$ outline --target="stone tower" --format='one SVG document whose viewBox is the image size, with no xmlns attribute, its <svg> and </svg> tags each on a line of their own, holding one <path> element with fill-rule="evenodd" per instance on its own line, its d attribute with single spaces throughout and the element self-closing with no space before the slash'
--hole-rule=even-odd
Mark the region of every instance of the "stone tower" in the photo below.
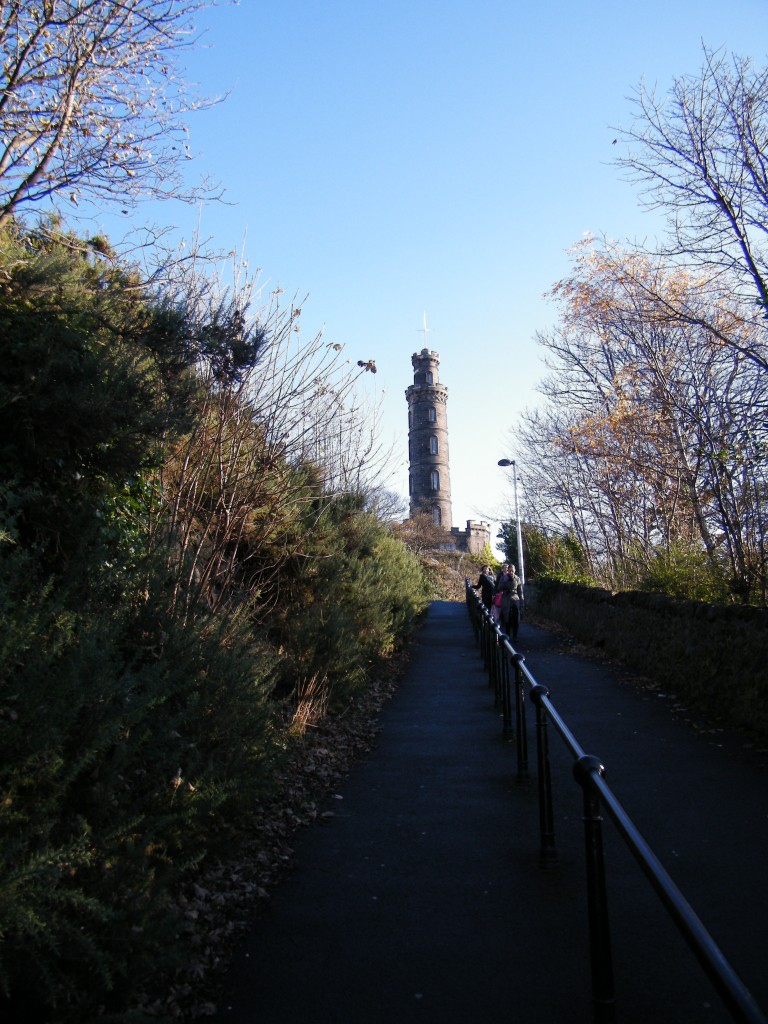
<svg viewBox="0 0 768 1024">
<path fill-rule="evenodd" d="M 449 470 L 447 414 L 447 388 L 438 382 L 439 357 L 437 353 L 425 348 L 413 355 L 414 383 L 405 392 L 408 405 L 409 441 L 409 486 L 410 514 L 413 518 L 418 512 L 429 511 L 436 522 L 449 532 L 452 528 L 451 492 Z"/>
</svg>

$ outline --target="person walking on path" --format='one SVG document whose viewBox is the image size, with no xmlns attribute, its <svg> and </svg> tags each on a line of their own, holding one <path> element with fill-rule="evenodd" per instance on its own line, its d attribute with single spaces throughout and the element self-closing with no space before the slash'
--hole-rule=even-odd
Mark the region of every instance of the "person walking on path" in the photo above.
<svg viewBox="0 0 768 1024">
<path fill-rule="evenodd" d="M 473 585 L 473 589 L 480 590 L 480 597 L 485 607 L 490 611 L 492 604 L 495 585 L 495 580 L 493 576 L 489 565 L 484 565 L 479 576 L 477 583 Z"/>
<path fill-rule="evenodd" d="M 517 575 L 515 565 L 509 565 L 509 571 L 500 586 L 502 597 L 500 609 L 500 623 L 503 629 L 513 640 L 517 639 L 521 617 L 521 612 L 523 597 L 522 584 L 520 579 Z"/>
<path fill-rule="evenodd" d="M 491 615 L 493 622 L 500 625 L 502 616 L 502 606 L 504 594 L 504 589 L 510 577 L 510 564 L 504 563 L 501 567 L 495 578 Z"/>
</svg>

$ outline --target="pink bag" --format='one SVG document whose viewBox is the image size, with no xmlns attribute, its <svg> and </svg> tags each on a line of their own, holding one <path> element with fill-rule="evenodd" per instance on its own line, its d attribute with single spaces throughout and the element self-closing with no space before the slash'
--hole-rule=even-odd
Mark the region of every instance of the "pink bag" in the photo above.
<svg viewBox="0 0 768 1024">
<path fill-rule="evenodd" d="M 493 600 L 493 605 L 500 608 L 502 601 L 502 594 L 503 593 L 499 592 L 494 595 Z"/>
</svg>

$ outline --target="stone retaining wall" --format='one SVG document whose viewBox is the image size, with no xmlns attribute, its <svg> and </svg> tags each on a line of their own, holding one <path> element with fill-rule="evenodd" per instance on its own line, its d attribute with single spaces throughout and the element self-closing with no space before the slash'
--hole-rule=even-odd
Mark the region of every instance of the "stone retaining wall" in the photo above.
<svg viewBox="0 0 768 1024">
<path fill-rule="evenodd" d="M 661 687 L 682 697 L 723 724 L 752 730 L 768 738 L 768 610 L 748 607 L 712 605 L 641 592 L 612 593 L 603 589 L 546 581 L 526 585 L 526 604 L 529 610 L 561 624 L 582 641 L 601 647 L 628 667 L 656 681 Z"/>
</svg>

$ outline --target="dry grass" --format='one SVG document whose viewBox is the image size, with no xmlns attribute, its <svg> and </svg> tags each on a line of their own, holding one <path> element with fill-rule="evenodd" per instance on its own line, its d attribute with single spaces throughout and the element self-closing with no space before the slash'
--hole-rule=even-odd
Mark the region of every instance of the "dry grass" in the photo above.
<svg viewBox="0 0 768 1024">
<path fill-rule="evenodd" d="M 331 691 L 331 686 L 326 673 L 316 673 L 299 685 L 296 694 L 293 712 L 288 731 L 291 737 L 304 737 L 308 728 L 316 728 L 326 717 Z"/>
</svg>

